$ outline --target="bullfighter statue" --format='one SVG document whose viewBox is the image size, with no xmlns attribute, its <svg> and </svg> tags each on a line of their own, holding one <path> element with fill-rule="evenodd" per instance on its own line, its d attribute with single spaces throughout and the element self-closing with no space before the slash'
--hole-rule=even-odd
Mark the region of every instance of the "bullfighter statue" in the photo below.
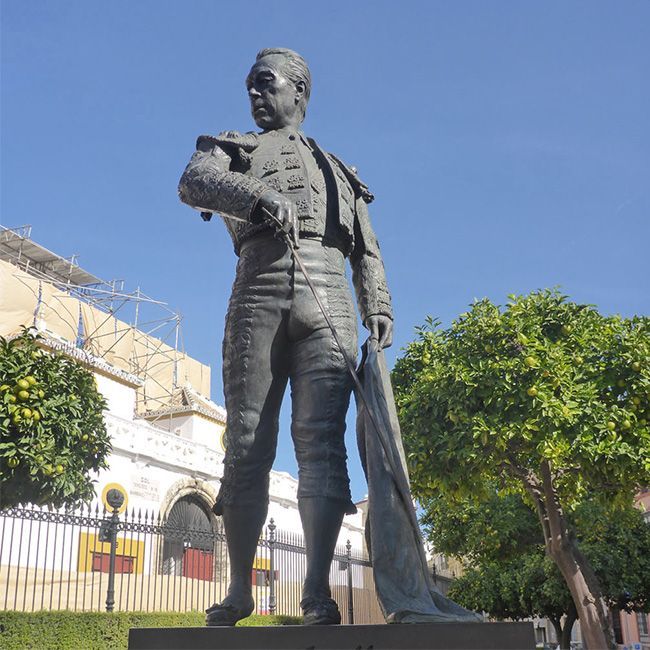
<svg viewBox="0 0 650 650">
<path fill-rule="evenodd" d="M 222 214 L 239 260 L 226 320 L 223 348 L 223 376 L 227 419 L 224 475 L 214 512 L 223 516 L 231 567 L 231 579 L 226 599 L 207 610 L 207 625 L 232 625 L 253 612 L 251 574 L 258 541 L 268 510 L 269 475 L 276 452 L 280 406 L 289 381 L 292 401 L 291 432 L 299 469 L 298 505 L 305 536 L 307 568 L 301 603 L 305 624 L 337 624 L 341 619 L 329 587 L 329 571 L 344 514 L 355 512 L 350 493 L 343 433 L 353 383 L 343 356 L 305 278 L 296 265 L 287 236 L 297 249 L 338 334 L 345 352 L 352 361 L 357 357 L 357 320 L 346 275 L 346 259 L 350 260 L 357 304 L 362 321 L 379 349 L 391 345 L 393 322 L 391 302 L 378 244 L 369 220 L 367 206 L 374 198 L 354 170 L 300 131 L 310 95 L 311 76 L 304 58 L 289 49 L 275 48 L 260 51 L 246 81 L 252 116 L 261 132 L 240 133 L 228 130 L 215 137 L 202 135 L 179 183 L 180 200 L 201 212 L 206 220 L 214 213 Z"/>
</svg>

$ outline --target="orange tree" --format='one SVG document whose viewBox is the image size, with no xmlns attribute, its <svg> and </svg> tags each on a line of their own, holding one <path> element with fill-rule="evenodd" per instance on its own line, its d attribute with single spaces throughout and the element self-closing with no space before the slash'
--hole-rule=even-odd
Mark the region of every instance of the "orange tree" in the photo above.
<svg viewBox="0 0 650 650">
<path fill-rule="evenodd" d="M 574 602 L 586 647 L 593 649 L 612 645 L 606 611 L 597 577 L 577 544 L 567 516 L 587 495 L 611 502 L 627 502 L 635 489 L 650 482 L 650 319 L 642 317 L 627 319 L 603 316 L 590 306 L 574 304 L 556 292 L 545 290 L 525 296 L 512 296 L 504 309 L 487 300 L 477 301 L 446 330 L 430 320 L 396 364 L 393 377 L 400 420 L 407 450 L 414 494 L 426 509 L 427 500 L 440 493 L 461 499 L 469 495 L 478 502 L 491 498 L 484 487 L 495 483 L 501 492 L 520 493 L 536 510 L 547 553 L 561 572 Z"/>
<path fill-rule="evenodd" d="M 73 359 L 60 353 L 43 351 L 38 344 L 38 338 L 25 331 L 11 341 L 0 337 L 0 509 L 27 503 L 48 504 L 58 507 L 90 500 L 94 494 L 90 473 L 106 466 L 105 459 L 111 448 L 102 415 L 106 403 L 96 388 L 94 375 Z"/>
<path fill-rule="evenodd" d="M 449 596 L 463 606 L 479 611 L 486 611 L 492 618 L 525 619 L 533 616 L 546 617 L 553 624 L 560 647 L 568 650 L 577 613 L 566 584 L 554 562 L 544 552 L 544 542 L 534 510 L 524 502 L 519 494 L 500 494 L 494 486 L 490 486 L 491 497 L 478 503 L 470 498 L 448 498 L 442 494 L 428 498 L 422 521 L 427 537 L 435 540 L 436 551 L 458 557 L 467 570 L 451 584 Z M 577 505 L 573 512 L 567 513 L 571 530 L 575 532 L 580 548 L 594 569 L 607 604 L 613 611 L 614 621 L 618 615 L 616 610 L 647 611 L 650 604 L 650 527 L 645 523 L 643 513 L 631 503 L 613 506 L 598 500 L 587 500 Z"/>
</svg>

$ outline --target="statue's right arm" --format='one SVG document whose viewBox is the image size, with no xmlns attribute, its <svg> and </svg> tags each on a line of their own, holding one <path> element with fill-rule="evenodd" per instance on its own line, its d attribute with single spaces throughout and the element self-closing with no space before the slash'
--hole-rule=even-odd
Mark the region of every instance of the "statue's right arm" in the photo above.
<svg viewBox="0 0 650 650">
<path fill-rule="evenodd" d="M 222 148 L 202 142 L 200 137 L 197 147 L 180 180 L 178 190 L 181 201 L 202 212 L 215 212 L 242 221 L 250 221 L 254 209 L 259 199 L 269 188 L 262 181 L 238 172 L 230 171 L 231 158 Z"/>
</svg>

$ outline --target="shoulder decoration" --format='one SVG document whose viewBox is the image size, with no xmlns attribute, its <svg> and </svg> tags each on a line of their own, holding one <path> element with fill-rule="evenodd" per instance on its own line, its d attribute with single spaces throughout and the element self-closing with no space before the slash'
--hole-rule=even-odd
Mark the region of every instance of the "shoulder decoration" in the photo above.
<svg viewBox="0 0 650 650">
<path fill-rule="evenodd" d="M 348 166 L 333 154 L 329 153 L 328 154 L 342 170 L 357 194 L 368 204 L 372 202 L 375 197 L 370 191 L 367 185 L 362 181 L 358 175 L 356 168 Z"/>
<path fill-rule="evenodd" d="M 208 151 L 216 147 L 221 149 L 232 158 L 239 161 L 244 170 L 250 166 L 251 157 L 250 153 L 257 148 L 259 137 L 255 132 L 241 133 L 231 130 L 222 132 L 218 136 L 202 135 L 198 137 L 196 145 L 197 150 L 204 151 Z"/>
<path fill-rule="evenodd" d="M 251 132 L 243 134 L 236 131 L 225 131 L 216 136 L 206 135 L 198 136 L 196 148 L 201 149 L 217 146 L 230 149 L 239 148 L 250 153 L 258 146 L 258 134 Z"/>
</svg>

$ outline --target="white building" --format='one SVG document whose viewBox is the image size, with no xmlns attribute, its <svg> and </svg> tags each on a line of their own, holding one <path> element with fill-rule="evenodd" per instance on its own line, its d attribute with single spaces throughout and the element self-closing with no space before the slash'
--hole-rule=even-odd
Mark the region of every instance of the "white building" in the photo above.
<svg viewBox="0 0 650 650">
<path fill-rule="evenodd" d="M 225 410 L 210 399 L 210 367 L 186 355 L 176 347 L 180 317 L 139 291 L 127 293 L 119 282 L 105 282 L 80 268 L 73 259 L 64 259 L 31 240 L 29 228 L 0 229 L 0 335 L 11 338 L 25 326 L 33 326 L 42 334 L 45 346 L 65 352 L 82 362 L 95 374 L 98 388 L 108 401 L 105 420 L 113 448 L 106 469 L 98 473 L 96 485 L 97 497 L 105 502 L 107 491 L 114 486 L 124 494 L 127 511 L 153 511 L 182 525 L 214 527 L 216 518 L 211 512 L 223 473 Z M 271 473 L 269 519 L 273 518 L 278 530 L 301 531 L 296 495 L 297 480 L 283 471 Z M 339 542 L 350 541 L 355 552 L 363 549 L 363 510 L 345 518 Z M 169 331 L 166 342 L 145 331 L 143 313 L 158 309 L 155 332 Z M 183 551 L 168 545 L 164 562 L 178 562 Z M 84 541 L 88 554 L 97 540 Z"/>
</svg>

